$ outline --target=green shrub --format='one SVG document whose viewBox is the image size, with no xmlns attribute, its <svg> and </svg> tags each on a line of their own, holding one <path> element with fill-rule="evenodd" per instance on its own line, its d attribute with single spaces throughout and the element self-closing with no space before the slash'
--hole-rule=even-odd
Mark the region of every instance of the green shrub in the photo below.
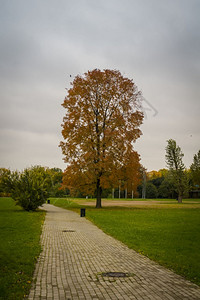
<svg viewBox="0 0 200 300">
<path fill-rule="evenodd" d="M 146 198 L 150 199 L 157 198 L 158 194 L 158 193 L 157 189 L 155 185 L 151 183 L 147 183 L 146 188 Z"/>
<path fill-rule="evenodd" d="M 10 195 L 6 190 L 6 188 L 3 183 L 5 178 L 12 172 L 8 169 L 4 168 L 0 168 L 0 197 L 10 197 Z"/>
<path fill-rule="evenodd" d="M 51 178 L 48 171 L 44 167 L 38 166 L 33 167 L 25 169 L 22 173 L 18 172 L 19 171 L 12 172 L 4 179 L 4 183 L 6 186 L 7 190 L 11 193 L 11 197 L 15 200 L 17 205 L 19 205 L 28 211 L 32 210 L 36 210 L 39 206 L 43 204 L 49 196 L 48 192 L 51 186 Z"/>
<path fill-rule="evenodd" d="M 173 184 L 169 179 L 167 176 L 163 181 L 159 187 L 158 192 L 160 198 L 177 198 L 177 193 L 175 192 L 175 188 Z"/>
</svg>

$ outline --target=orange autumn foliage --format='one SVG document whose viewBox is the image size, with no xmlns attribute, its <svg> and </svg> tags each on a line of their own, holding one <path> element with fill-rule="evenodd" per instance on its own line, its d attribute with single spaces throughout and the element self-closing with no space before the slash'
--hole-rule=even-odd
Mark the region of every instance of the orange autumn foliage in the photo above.
<svg viewBox="0 0 200 300">
<path fill-rule="evenodd" d="M 140 126 L 143 120 L 143 115 L 140 103 L 141 94 L 132 80 L 123 77 L 119 71 L 113 70 L 106 70 L 102 71 L 95 69 L 84 74 L 84 76 L 76 76 L 62 105 L 66 110 L 62 126 L 63 128 L 62 133 L 64 140 L 60 144 L 64 156 L 64 160 L 68 165 L 64 173 L 63 184 L 72 190 L 74 188 L 78 188 L 86 193 L 97 191 L 97 202 L 96 207 L 101 207 L 101 194 L 102 188 L 107 187 L 108 183 L 114 185 L 119 178 L 120 170 L 126 163 L 127 157 L 132 155 L 139 162 L 139 158 L 133 151 L 133 147 L 132 143 L 141 136 Z"/>
<path fill-rule="evenodd" d="M 141 182 L 142 178 L 141 171 L 141 167 L 140 160 L 139 156 L 137 152 L 132 150 L 126 154 L 125 162 L 123 167 L 122 170 L 121 179 L 123 180 L 124 184 L 124 189 L 125 189 L 130 192 L 134 192 L 134 194 L 137 194 L 137 188 L 138 186 Z"/>
</svg>

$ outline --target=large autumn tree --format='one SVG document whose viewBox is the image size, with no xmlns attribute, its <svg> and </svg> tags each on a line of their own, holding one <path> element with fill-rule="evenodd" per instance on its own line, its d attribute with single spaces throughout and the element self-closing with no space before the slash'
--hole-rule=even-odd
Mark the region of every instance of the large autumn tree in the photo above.
<svg viewBox="0 0 200 300">
<path fill-rule="evenodd" d="M 143 119 L 143 115 L 140 104 L 141 95 L 133 81 L 127 78 L 123 77 L 119 71 L 107 69 L 103 71 L 96 69 L 86 73 L 82 76 L 76 76 L 62 105 L 66 110 L 62 126 L 63 128 L 62 133 L 64 140 L 60 144 L 64 156 L 64 160 L 68 165 L 64 173 L 63 184 L 72 190 L 74 188 L 79 189 L 88 193 L 96 191 L 97 198 L 96 207 L 101 208 L 101 198 L 102 188 L 109 182 L 116 182 L 118 179 L 118 172 L 125 163 L 125 158 L 133 151 L 133 147 L 132 143 L 141 136 L 140 126 Z"/>
</svg>

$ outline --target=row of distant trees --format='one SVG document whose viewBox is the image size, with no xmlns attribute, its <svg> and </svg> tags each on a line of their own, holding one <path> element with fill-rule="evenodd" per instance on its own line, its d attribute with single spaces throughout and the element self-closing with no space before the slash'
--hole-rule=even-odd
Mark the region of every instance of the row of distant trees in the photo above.
<svg viewBox="0 0 200 300">
<path fill-rule="evenodd" d="M 142 198 L 143 183 L 146 187 L 145 192 L 145 197 L 149 199 L 158 198 L 165 198 L 178 199 L 178 192 L 176 186 L 173 181 L 170 173 L 168 169 L 160 169 L 159 171 L 155 171 L 147 172 L 146 177 L 146 184 L 145 182 L 141 183 L 138 187 L 138 197 Z M 186 179 L 186 185 L 184 189 L 184 193 L 183 197 L 188 198 L 200 198 L 200 168 L 198 172 L 199 176 L 196 181 L 195 175 L 192 169 L 190 168 L 191 169 L 186 169 L 184 172 Z"/>
<path fill-rule="evenodd" d="M 132 152 L 132 156 L 126 158 L 125 163 L 120 169 L 119 167 L 117 174 L 113 174 L 116 178 L 115 182 L 107 180 L 106 185 L 102 192 L 102 198 L 149 198 L 147 199 L 155 198 L 169 198 L 176 199 L 181 203 L 183 198 L 192 197 L 200 197 L 200 151 L 194 155 L 192 164 L 189 169 L 186 169 L 183 160 L 184 155 L 181 149 L 177 144 L 175 140 L 171 139 L 167 141 L 166 152 L 166 163 L 168 168 L 157 171 L 146 172 L 145 168 L 141 165 L 137 152 Z M 80 183 L 76 185 L 76 174 L 74 178 L 69 167 L 64 174 L 64 181 L 70 182 L 69 187 L 72 196 L 79 197 L 89 196 L 90 197 L 96 197 L 96 191 L 91 189 L 91 192 L 88 192 L 89 181 L 87 181 L 84 187 L 84 179 L 80 186 Z"/>
<path fill-rule="evenodd" d="M 192 164 L 188 170 L 183 163 L 183 154 L 180 148 L 173 139 L 167 141 L 166 154 L 166 161 L 168 168 L 147 172 L 137 159 L 137 163 L 130 165 L 127 160 L 127 169 L 122 167 L 121 173 L 118 174 L 119 178 L 114 187 L 113 185 L 103 190 L 102 195 L 103 198 L 145 198 L 149 199 L 158 198 L 167 198 L 176 199 L 181 203 L 183 198 L 191 198 L 200 197 L 200 151 L 194 155 Z M 86 195 L 77 189 L 75 195 L 80 197 Z M 96 196 L 93 193 L 91 197 Z"/>
<path fill-rule="evenodd" d="M 142 184 L 138 188 L 140 198 L 144 196 L 144 189 L 145 191 L 145 198 L 177 198 L 178 202 L 182 203 L 182 198 L 187 197 L 194 198 L 200 197 L 200 151 L 194 155 L 192 164 L 187 170 L 183 162 L 183 157 L 184 155 L 180 147 L 177 145 L 175 140 L 169 139 L 166 149 L 166 162 L 169 169 L 163 169 L 156 171 L 147 172 L 143 178 Z"/>
<path fill-rule="evenodd" d="M 102 197 L 107 198 L 159 198 L 178 198 L 180 203 L 183 197 L 200 197 L 200 151 L 194 155 L 193 161 L 189 169 L 186 169 L 182 160 L 183 154 L 180 148 L 174 140 L 169 140 L 166 149 L 166 161 L 168 164 L 168 169 L 161 169 L 158 171 L 153 171 L 147 172 L 142 166 L 139 161 L 139 157 L 136 152 L 127 160 L 125 165 L 121 169 L 118 175 L 119 179 L 114 186 L 112 182 L 107 184 L 107 188 L 103 189 Z M 12 196 L 14 200 L 26 210 L 33 210 L 45 202 L 48 197 L 64 197 L 68 196 L 83 197 L 87 196 L 92 197 L 96 196 L 96 191 L 88 195 L 83 187 L 82 191 L 79 186 L 70 190 L 63 185 L 63 179 L 67 175 L 58 168 L 47 168 L 39 166 L 35 166 L 28 168 L 21 172 L 17 171 L 12 172 L 8 169 L 0 168 L 0 196 Z"/>
</svg>

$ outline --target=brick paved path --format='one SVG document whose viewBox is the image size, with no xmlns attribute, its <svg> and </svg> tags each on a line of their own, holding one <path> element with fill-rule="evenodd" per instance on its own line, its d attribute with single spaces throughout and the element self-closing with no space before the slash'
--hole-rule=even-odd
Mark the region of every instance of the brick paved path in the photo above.
<svg viewBox="0 0 200 300">
<path fill-rule="evenodd" d="M 86 219 L 73 212 L 62 209 L 45 203 L 44 208 L 47 212 L 46 219 L 43 228 L 41 239 L 43 250 L 39 258 L 34 275 L 36 281 L 30 292 L 29 300 L 44 299 L 61 299 L 70 300 L 75 299 L 79 300 L 102 299 L 136 299 L 140 300 L 147 299 L 155 300 L 160 299 L 182 299 L 196 300 L 200 298 L 200 288 L 195 285 L 143 256 L 128 248 L 120 242 L 105 234 Z M 114 278 L 101 276 L 105 272 L 123 272 L 128 273 L 129 277 L 122 278 Z"/>
</svg>

